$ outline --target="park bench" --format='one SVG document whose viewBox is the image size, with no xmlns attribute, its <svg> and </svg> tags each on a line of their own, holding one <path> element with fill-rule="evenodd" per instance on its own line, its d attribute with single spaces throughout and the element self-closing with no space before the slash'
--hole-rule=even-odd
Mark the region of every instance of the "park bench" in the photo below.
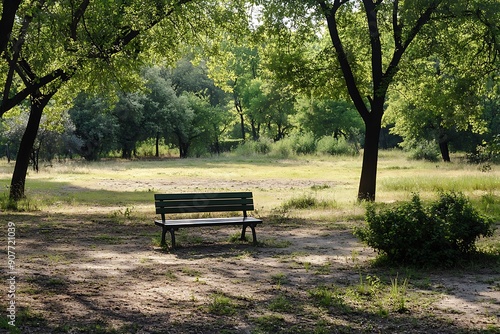
<svg viewBox="0 0 500 334">
<path fill-rule="evenodd" d="M 247 211 L 254 211 L 253 197 L 251 192 L 223 192 L 221 193 L 188 193 L 166 194 L 154 194 L 155 200 L 156 214 L 161 214 L 161 220 L 155 220 L 155 224 L 162 227 L 161 243 L 162 247 L 166 244 L 165 239 L 166 232 L 170 232 L 171 238 L 171 247 L 175 249 L 175 232 L 180 228 L 185 228 L 211 226 L 236 225 L 242 225 L 241 240 L 245 240 L 245 234 L 247 227 L 251 227 L 253 239 L 253 245 L 257 243 L 255 228 L 257 224 L 262 223 L 262 220 L 247 215 Z M 223 212 L 235 212 L 242 211 L 242 216 L 231 217 L 205 218 L 166 219 L 166 214 L 185 214 Z"/>
</svg>

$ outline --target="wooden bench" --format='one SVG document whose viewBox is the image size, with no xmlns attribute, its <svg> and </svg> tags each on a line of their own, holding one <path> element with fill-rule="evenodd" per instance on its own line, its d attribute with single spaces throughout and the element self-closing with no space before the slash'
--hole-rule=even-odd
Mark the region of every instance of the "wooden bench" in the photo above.
<svg viewBox="0 0 500 334">
<path fill-rule="evenodd" d="M 224 192 L 222 193 L 188 193 L 166 194 L 155 194 L 155 200 L 156 214 L 161 214 L 161 220 L 155 220 L 155 224 L 162 227 L 161 243 L 162 247 L 166 244 L 165 239 L 166 232 L 170 232 L 171 238 L 171 246 L 175 249 L 175 233 L 179 228 L 230 225 L 242 225 L 241 240 L 245 240 L 245 234 L 247 227 L 251 227 L 253 239 L 253 245 L 257 243 L 255 228 L 257 224 L 262 223 L 262 220 L 247 216 L 247 211 L 254 211 L 253 197 L 251 192 Z M 242 211 L 243 215 L 235 217 L 217 218 L 166 219 L 165 214 L 172 214 L 208 213 L 217 212 L 234 212 L 237 211 Z"/>
</svg>

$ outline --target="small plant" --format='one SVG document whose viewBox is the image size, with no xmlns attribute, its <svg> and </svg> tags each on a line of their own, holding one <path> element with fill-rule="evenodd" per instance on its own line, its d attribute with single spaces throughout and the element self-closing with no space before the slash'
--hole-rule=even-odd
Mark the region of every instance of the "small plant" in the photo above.
<svg viewBox="0 0 500 334">
<path fill-rule="evenodd" d="M 289 312 L 293 309 L 293 305 L 291 301 L 283 294 L 279 294 L 278 296 L 271 301 L 268 308 L 272 311 L 277 312 Z"/>
<path fill-rule="evenodd" d="M 318 200 L 317 198 L 310 194 L 306 194 L 301 196 L 292 198 L 282 204 L 282 208 L 285 210 L 296 209 L 303 209 L 324 208 L 330 208 L 335 206 L 335 202 L 331 201 L 322 200 Z"/>
<path fill-rule="evenodd" d="M 188 276 L 193 277 L 199 277 L 203 274 L 199 271 L 188 267 L 183 267 L 181 270 L 182 273 Z"/>
<path fill-rule="evenodd" d="M 314 301 L 317 305 L 323 307 L 328 308 L 333 306 L 337 306 L 345 307 L 345 303 L 342 297 L 338 293 L 331 289 L 327 287 L 321 286 L 323 287 L 318 287 L 309 291 L 309 295 Z"/>
<path fill-rule="evenodd" d="M 216 293 L 211 296 L 211 300 L 208 306 L 208 309 L 210 313 L 218 315 L 232 315 L 236 313 L 236 309 L 233 303 L 230 298 L 221 293 Z"/>
<path fill-rule="evenodd" d="M 354 234 L 367 244 L 375 249 L 382 255 L 386 256 L 389 261 L 396 263 L 412 264 L 421 266 L 438 265 L 452 265 L 456 263 L 466 255 L 476 250 L 475 242 L 480 237 L 492 236 L 494 229 L 492 220 L 479 214 L 463 194 L 452 192 L 448 193 L 441 193 L 438 200 L 425 207 L 416 193 L 409 202 L 403 202 L 392 208 L 377 210 L 375 204 L 369 204 L 366 211 L 366 227 L 356 228 Z"/>
<path fill-rule="evenodd" d="M 271 280 L 272 280 L 275 285 L 276 283 L 277 289 L 280 289 L 281 285 L 285 284 L 289 281 L 288 280 L 285 274 L 281 273 L 279 273 L 271 276 Z"/>
<path fill-rule="evenodd" d="M 278 333 L 282 327 L 285 323 L 285 319 L 280 315 L 265 315 L 257 318 L 255 321 L 257 323 L 257 327 L 263 332 L 261 333 Z"/>
<path fill-rule="evenodd" d="M 406 304 L 406 294 L 408 286 L 408 279 L 406 278 L 401 282 L 398 281 L 398 276 L 393 279 L 391 277 L 391 290 L 390 294 L 396 312 L 403 313 L 407 311 Z"/>
</svg>

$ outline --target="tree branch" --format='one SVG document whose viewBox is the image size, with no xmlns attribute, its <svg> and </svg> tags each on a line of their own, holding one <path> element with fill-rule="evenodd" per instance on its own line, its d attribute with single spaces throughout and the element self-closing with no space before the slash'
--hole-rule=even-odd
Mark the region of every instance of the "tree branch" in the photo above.
<svg viewBox="0 0 500 334">
<path fill-rule="evenodd" d="M 382 83 L 383 74 L 382 63 L 382 48 L 380 38 L 380 32 L 378 27 L 377 14 L 377 8 L 378 4 L 373 2 L 373 0 L 363 0 L 369 30 L 371 50 L 372 81 L 373 83 L 373 99 L 376 100 L 379 95 L 383 93 L 379 91 L 380 87 Z"/>
<path fill-rule="evenodd" d="M 399 24 L 398 20 L 399 4 L 399 0 L 394 0 L 393 7 L 392 20 L 394 39 L 395 44 L 395 48 L 396 50 L 402 48 L 402 24 Z"/>
<path fill-rule="evenodd" d="M 420 16 L 417 20 L 415 24 L 411 29 L 408 35 L 404 41 L 400 40 L 400 45 L 394 51 L 393 56 L 389 65 L 386 71 L 383 76 L 382 83 L 380 90 L 387 91 L 389 85 L 393 78 L 396 74 L 398 70 L 398 66 L 402 57 L 404 53 L 420 31 L 423 27 L 426 24 L 430 21 L 432 16 L 442 1 L 443 0 L 435 0 L 430 4 Z M 398 29 L 403 29 L 400 25 Z"/>
<path fill-rule="evenodd" d="M 16 16 L 17 11 L 22 0 L 2 0 L 2 16 L 0 20 L 0 32 L 1 30 L 0 39 L 0 56 L 6 51 L 9 40 L 12 32 L 13 26 Z"/>
<path fill-rule="evenodd" d="M 70 24 L 70 38 L 74 41 L 78 40 L 77 39 L 77 28 L 80 21 L 82 19 L 85 12 L 89 4 L 90 0 L 83 0 L 82 2 L 73 15 L 73 18 L 71 23 Z"/>
<path fill-rule="evenodd" d="M 349 62 L 338 31 L 336 17 L 335 19 L 336 12 L 340 6 L 349 0 L 345 0 L 343 1 L 339 0 L 334 3 L 333 8 L 327 5 L 325 1 L 318 1 L 319 4 L 327 21 L 327 24 L 332 42 L 336 51 L 337 58 L 340 64 L 341 68 L 348 91 L 351 98 L 362 118 L 366 120 L 369 116 L 369 112 L 357 87 L 353 72 Z"/>
</svg>

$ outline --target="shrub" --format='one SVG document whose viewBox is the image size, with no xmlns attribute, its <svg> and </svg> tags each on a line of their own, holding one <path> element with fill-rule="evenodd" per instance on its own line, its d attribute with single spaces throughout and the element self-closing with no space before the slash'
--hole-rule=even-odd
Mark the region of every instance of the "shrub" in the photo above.
<svg viewBox="0 0 500 334">
<path fill-rule="evenodd" d="M 425 160 L 433 162 L 439 161 L 440 153 L 438 144 L 434 141 L 420 141 L 414 145 L 410 150 L 409 148 L 410 159 L 417 160 Z"/>
<path fill-rule="evenodd" d="M 271 149 L 269 155 L 273 157 L 286 159 L 292 155 L 293 155 L 293 142 L 290 138 L 286 138 L 281 140 L 280 140 L 272 144 Z"/>
<path fill-rule="evenodd" d="M 403 202 L 393 208 L 381 209 L 377 211 L 375 204 L 369 204 L 366 213 L 366 223 L 364 227 L 355 229 L 354 234 L 364 242 L 375 249 L 382 255 L 386 256 L 390 262 L 401 264 L 410 264 L 422 266 L 445 265 L 452 265 L 468 254 L 476 250 L 475 241 L 482 236 L 491 236 L 493 232 L 493 221 L 479 214 L 463 194 L 452 192 L 448 193 L 441 193 L 438 200 L 427 206 L 423 205 L 418 195 L 414 194 L 410 202 Z"/>
<path fill-rule="evenodd" d="M 305 133 L 294 138 L 295 140 L 295 152 L 298 154 L 314 154 L 316 151 L 316 141 L 313 134 L 311 133 Z"/>
<path fill-rule="evenodd" d="M 354 148 L 350 146 L 348 142 L 343 138 L 336 139 L 332 136 L 325 136 L 320 139 L 317 143 L 317 152 L 321 154 L 335 155 L 339 155 L 354 154 L 355 152 Z"/>
<path fill-rule="evenodd" d="M 260 154 L 264 155 L 269 153 L 271 151 L 271 147 L 273 143 L 271 139 L 262 137 L 256 141 L 248 140 L 238 146 L 235 151 L 236 154 L 242 156 L 260 155 Z"/>
<path fill-rule="evenodd" d="M 482 144 L 477 146 L 475 152 L 469 153 L 466 156 L 468 163 L 479 164 L 488 162 L 492 162 L 496 163 L 500 162 L 500 135 L 495 135 L 492 140 L 488 142 L 484 141 Z"/>
</svg>

